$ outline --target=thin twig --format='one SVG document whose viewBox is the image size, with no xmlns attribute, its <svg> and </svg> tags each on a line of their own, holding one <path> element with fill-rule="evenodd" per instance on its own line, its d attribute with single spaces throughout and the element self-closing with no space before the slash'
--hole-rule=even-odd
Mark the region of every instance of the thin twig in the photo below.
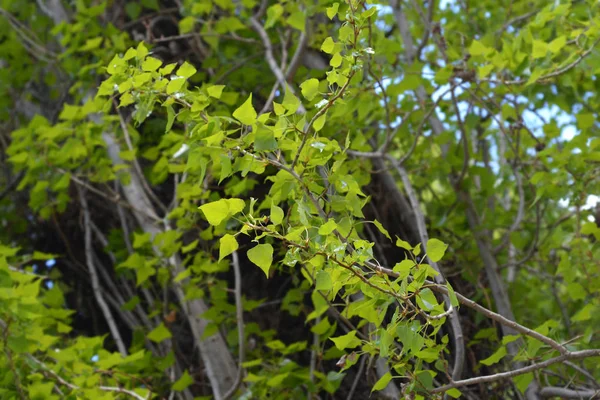
<svg viewBox="0 0 600 400">
<path fill-rule="evenodd" d="M 359 382 L 362 378 L 362 375 L 364 371 L 366 365 L 367 355 L 364 355 L 361 359 L 360 366 L 359 364 L 359 369 L 353 382 L 349 392 L 346 398 L 346 400 L 352 400 L 353 397 Z"/>
<path fill-rule="evenodd" d="M 62 385 L 67 387 L 73 390 L 80 390 L 81 388 L 74 384 L 67 381 L 61 377 L 54 371 L 46 365 L 41 361 L 36 358 L 32 355 L 28 355 L 30 359 L 42 367 L 45 372 L 50 375 L 55 379 Z M 100 385 L 96 388 L 102 391 L 118 393 L 124 394 L 134 398 L 138 400 L 148 400 L 133 391 L 120 387 L 113 387 Z M 149 392 L 149 397 L 151 394 Z"/>
<path fill-rule="evenodd" d="M 446 385 L 431 390 L 430 393 L 437 393 L 444 392 L 450 389 L 471 385 L 483 383 L 493 382 L 514 377 L 538 370 L 563 361 L 570 360 L 581 359 L 600 356 L 600 349 L 592 349 L 590 350 L 585 350 L 572 352 L 568 352 L 562 355 L 549 359 L 545 361 L 514 370 L 490 375 L 483 376 L 456 381 Z"/>
<path fill-rule="evenodd" d="M 545 81 L 559 76 L 567 72 L 575 67 L 589 55 L 590 55 L 600 41 L 600 38 L 594 42 L 590 48 L 584 51 L 571 63 L 565 66 L 545 75 L 541 76 L 536 79 L 534 83 Z M 482 81 L 506 85 L 520 85 L 524 84 L 529 81 L 524 79 L 512 80 L 507 80 L 507 81 L 495 79 L 482 79 Z"/>
<path fill-rule="evenodd" d="M 88 270 L 90 274 L 93 291 L 97 302 L 100 307 L 108 325 L 114 340 L 121 355 L 127 356 L 127 349 L 122 339 L 111 311 L 102 294 L 98 276 L 94 262 L 92 244 L 91 219 L 87 201 L 84 190 L 78 187 L 79 198 L 84 217 L 83 223 L 85 244 L 85 253 Z"/>
</svg>

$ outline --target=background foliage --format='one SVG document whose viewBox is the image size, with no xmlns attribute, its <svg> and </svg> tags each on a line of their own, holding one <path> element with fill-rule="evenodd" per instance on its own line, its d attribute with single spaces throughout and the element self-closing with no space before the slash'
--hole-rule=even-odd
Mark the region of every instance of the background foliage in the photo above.
<svg viewBox="0 0 600 400">
<path fill-rule="evenodd" d="M 594 398 L 600 389 L 598 365 L 600 313 L 600 234 L 593 204 L 599 181 L 598 94 L 600 10 L 595 1 L 445 1 L 425 0 L 357 1 L 103 0 L 0 0 L 0 141 L 3 172 L 0 177 L 0 397 L 10 399 L 91 398 L 342 399 L 363 398 Z"/>
</svg>

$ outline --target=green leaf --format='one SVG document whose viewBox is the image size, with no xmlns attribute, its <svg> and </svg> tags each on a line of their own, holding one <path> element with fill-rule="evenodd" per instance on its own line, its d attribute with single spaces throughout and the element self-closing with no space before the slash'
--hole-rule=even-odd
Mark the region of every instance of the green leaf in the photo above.
<svg viewBox="0 0 600 400">
<path fill-rule="evenodd" d="M 478 76 L 483 79 L 484 78 L 485 78 L 494 70 L 495 66 L 493 64 L 490 64 L 486 65 L 478 67 Z"/>
<path fill-rule="evenodd" d="M 23 353 L 27 352 L 29 348 L 30 342 L 25 336 L 21 335 L 10 334 L 7 339 L 7 344 L 10 350 L 16 353 Z"/>
<path fill-rule="evenodd" d="M 390 235 L 389 234 L 389 233 L 378 220 L 374 219 L 373 223 L 381 233 L 387 237 L 390 241 L 392 240 Z"/>
<path fill-rule="evenodd" d="M 332 20 L 337 13 L 339 8 L 339 3 L 337 2 L 332 5 L 332 6 L 327 8 L 326 11 L 327 15 L 330 20 Z"/>
<path fill-rule="evenodd" d="M 489 48 L 479 41 L 478 40 L 474 40 L 469 48 L 469 53 L 474 56 L 478 56 L 481 55 L 485 56 L 485 55 L 494 50 Z"/>
<path fill-rule="evenodd" d="M 421 252 L 421 243 L 418 243 L 413 249 L 412 251 L 415 256 L 419 256 Z"/>
<path fill-rule="evenodd" d="M 307 100 L 312 101 L 314 98 L 318 93 L 319 84 L 319 80 L 314 78 L 311 78 L 300 85 L 301 90 L 303 95 Z"/>
<path fill-rule="evenodd" d="M 556 54 L 560 52 L 562 48 L 566 45 L 567 40 L 565 35 L 561 35 L 563 36 L 558 37 L 548 44 L 548 48 L 552 53 Z"/>
<path fill-rule="evenodd" d="M 273 224 L 278 225 L 282 223 L 284 217 L 284 213 L 283 209 L 273 204 L 272 206 L 271 204 L 270 215 L 270 219 Z"/>
<path fill-rule="evenodd" d="M 534 59 L 543 58 L 545 57 L 548 51 L 548 44 L 542 41 L 538 40 L 533 40 L 532 49 L 532 56 Z"/>
<path fill-rule="evenodd" d="M 578 127 L 583 130 L 593 127 L 596 119 L 595 114 L 591 113 L 579 113 L 576 117 Z"/>
<path fill-rule="evenodd" d="M 137 56 L 137 52 L 135 49 L 131 48 L 129 48 L 123 57 L 124 60 L 129 60 Z"/>
<path fill-rule="evenodd" d="M 193 378 L 189 375 L 187 370 L 185 370 L 183 374 L 172 386 L 172 390 L 177 391 L 182 391 L 186 389 L 188 387 L 194 382 Z"/>
<path fill-rule="evenodd" d="M 333 52 L 335 43 L 331 37 L 327 37 L 323 43 L 321 47 L 321 50 L 326 53 L 328 54 L 332 54 Z"/>
<path fill-rule="evenodd" d="M 426 247 L 427 255 L 431 261 L 436 262 L 442 259 L 448 246 L 448 245 L 437 239 L 428 239 Z"/>
<path fill-rule="evenodd" d="M 170 80 L 167 86 L 166 90 L 167 94 L 173 94 L 179 91 L 187 81 L 183 78 L 178 76 L 173 76 Z"/>
<path fill-rule="evenodd" d="M 171 63 L 160 69 L 159 72 L 162 75 L 167 75 L 171 73 L 175 68 L 178 65 L 175 63 Z"/>
<path fill-rule="evenodd" d="M 245 203 L 242 199 L 234 198 L 229 199 L 223 199 L 200 206 L 199 208 L 204 214 L 208 222 L 212 225 L 216 226 L 226 219 L 242 211 L 245 207 Z"/>
<path fill-rule="evenodd" d="M 231 254 L 239 248 L 239 245 L 234 235 L 229 234 L 225 234 L 220 240 L 219 253 L 219 262 L 227 256 Z"/>
<path fill-rule="evenodd" d="M 194 28 L 196 21 L 196 17 L 192 16 L 188 16 L 184 18 L 182 18 L 179 22 L 179 28 L 180 34 L 184 34 L 192 32 Z"/>
<path fill-rule="evenodd" d="M 34 251 L 34 252 L 31 258 L 34 260 L 47 260 L 54 259 L 58 257 L 58 255 L 49 253 L 46 253 L 38 251 Z"/>
<path fill-rule="evenodd" d="M 483 364 L 489 366 L 499 362 L 507 353 L 506 348 L 503 344 L 496 352 L 487 358 L 483 360 L 479 361 Z"/>
<path fill-rule="evenodd" d="M 410 272 L 415 265 L 416 265 L 414 261 L 409 259 L 406 259 L 398 263 L 393 267 L 393 271 L 398 273 L 402 279 L 406 278 L 410 273 Z"/>
<path fill-rule="evenodd" d="M 427 311 L 431 311 L 438 305 L 436 297 L 430 289 L 426 288 L 426 289 L 421 290 L 417 296 L 417 302 L 421 308 Z"/>
<path fill-rule="evenodd" d="M 529 386 L 532 381 L 533 381 L 534 377 L 533 373 L 529 373 L 514 377 L 513 379 L 518 390 L 522 393 L 524 394 L 526 390 Z"/>
<path fill-rule="evenodd" d="M 147 334 L 147 338 L 157 343 L 159 343 L 167 339 L 172 337 L 171 333 L 167 327 L 161 322 L 162 323 L 153 330 Z"/>
<path fill-rule="evenodd" d="M 143 42 L 140 42 L 136 50 L 137 52 L 137 56 L 138 60 L 143 60 L 148 54 L 148 50 Z"/>
<path fill-rule="evenodd" d="M 283 14 L 284 10 L 283 6 L 280 4 L 274 4 L 267 9 L 267 19 L 265 23 L 264 28 L 267 29 L 271 28 L 279 19 Z"/>
<path fill-rule="evenodd" d="M 360 345 L 361 341 L 356 337 L 356 331 L 350 331 L 348 334 L 334 338 L 330 338 L 334 343 L 339 350 L 343 350 L 347 348 L 354 348 Z"/>
<path fill-rule="evenodd" d="M 409 243 L 405 241 L 400 239 L 397 236 L 396 245 L 396 246 L 402 248 L 406 250 L 411 251 L 413 250 L 413 248 Z"/>
<path fill-rule="evenodd" d="M 318 232 L 321 235 L 328 235 L 334 231 L 337 227 L 336 223 L 333 219 L 329 219 L 327 223 L 324 224 L 319 227 Z"/>
<path fill-rule="evenodd" d="M 572 321 L 577 322 L 581 322 L 590 320 L 592 316 L 596 314 L 595 310 L 595 306 L 591 303 L 588 303 L 573 316 Z"/>
<path fill-rule="evenodd" d="M 162 64 L 162 61 L 153 57 L 148 57 L 143 61 L 142 65 L 142 69 L 143 71 L 152 72 L 156 71 Z"/>
<path fill-rule="evenodd" d="M 256 133 L 255 138 L 254 147 L 256 151 L 269 151 L 274 150 L 278 148 L 278 144 L 274 136 L 274 132 L 270 129 L 263 126 L 259 126 Z"/>
<path fill-rule="evenodd" d="M 90 51 L 98 48 L 104 39 L 101 35 L 100 37 L 93 38 L 91 39 L 87 39 L 86 43 L 78 50 L 82 51 Z"/>
<path fill-rule="evenodd" d="M 337 68 L 341 65 L 343 58 L 340 53 L 335 53 L 332 57 L 330 61 L 330 66 Z"/>
<path fill-rule="evenodd" d="M 286 85 L 286 89 L 282 103 L 283 107 L 288 110 L 287 116 L 288 115 L 295 113 L 299 107 L 301 103 L 299 99 L 293 94 L 291 89 L 290 87 Z"/>
<path fill-rule="evenodd" d="M 459 305 L 459 301 L 458 300 L 455 292 L 451 285 L 447 282 L 446 285 L 447 290 L 448 288 L 448 293 L 451 303 L 451 304 L 453 307 L 457 307 Z"/>
<path fill-rule="evenodd" d="M 306 20 L 306 15 L 301 11 L 297 11 L 293 13 L 287 18 L 287 23 L 292 27 L 300 31 L 304 32 L 305 28 Z"/>
<path fill-rule="evenodd" d="M 188 78 L 194 75 L 197 71 L 195 67 L 186 61 L 182 65 L 177 71 L 176 75 L 186 78 Z"/>
<path fill-rule="evenodd" d="M 171 105 L 169 105 L 165 108 L 167 108 L 167 123 L 165 129 L 165 133 L 167 133 L 171 130 L 176 116 L 175 111 Z"/>
<path fill-rule="evenodd" d="M 325 271 L 322 270 L 317 273 L 316 277 L 315 290 L 317 290 L 328 291 L 332 289 L 333 283 L 330 274 Z"/>
<path fill-rule="evenodd" d="M 452 388 L 445 392 L 451 397 L 454 398 L 458 398 L 462 395 L 461 391 L 456 388 Z"/>
<path fill-rule="evenodd" d="M 158 0 L 141 0 L 141 4 L 145 7 L 150 9 L 158 11 L 159 9 Z"/>
<path fill-rule="evenodd" d="M 315 120 L 313 124 L 313 128 L 315 131 L 316 132 L 320 131 L 323 127 L 326 121 L 327 117 L 327 112 L 325 112 Z"/>
<path fill-rule="evenodd" d="M 257 117 L 257 113 L 254 108 L 252 104 L 252 92 L 246 101 L 238 108 L 233 112 L 233 117 L 245 125 L 253 125 L 256 121 Z"/>
<path fill-rule="evenodd" d="M 249 250 L 248 249 L 247 255 L 249 260 L 260 268 L 265 274 L 268 279 L 269 277 L 269 271 L 271 267 L 273 258 L 273 247 L 269 244 L 260 244 Z"/>
<path fill-rule="evenodd" d="M 376 382 L 371 391 L 371 393 L 374 391 L 380 391 L 386 388 L 389 383 L 392 379 L 392 375 L 389 371 L 386 373 Z"/>
<path fill-rule="evenodd" d="M 207 91 L 208 95 L 217 99 L 221 99 L 220 98 L 225 87 L 224 85 L 213 85 L 209 87 L 208 86 Z"/>
</svg>

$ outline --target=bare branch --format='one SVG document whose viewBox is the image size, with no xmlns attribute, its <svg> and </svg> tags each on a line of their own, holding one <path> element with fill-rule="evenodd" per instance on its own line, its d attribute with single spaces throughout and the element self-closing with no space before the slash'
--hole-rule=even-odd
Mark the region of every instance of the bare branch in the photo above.
<svg viewBox="0 0 600 400">
<path fill-rule="evenodd" d="M 94 262 L 92 244 L 91 219 L 87 201 L 84 191 L 78 187 L 79 200 L 84 217 L 83 226 L 85 234 L 85 250 L 87 267 L 90 274 L 94 295 L 110 329 L 113 338 L 122 356 L 127 356 L 127 349 L 122 339 L 111 311 L 103 296 L 100 285 L 99 280 Z"/>
<path fill-rule="evenodd" d="M 590 350 L 586 350 L 571 352 L 537 363 L 521 368 L 510 371 L 489 375 L 466 379 L 454 382 L 431 390 L 430 393 L 441 393 L 453 388 L 457 388 L 476 384 L 492 382 L 510 378 L 521 375 L 541 369 L 557 363 L 563 362 L 567 360 L 574 360 L 600 356 L 600 349 L 592 349 Z"/>
</svg>

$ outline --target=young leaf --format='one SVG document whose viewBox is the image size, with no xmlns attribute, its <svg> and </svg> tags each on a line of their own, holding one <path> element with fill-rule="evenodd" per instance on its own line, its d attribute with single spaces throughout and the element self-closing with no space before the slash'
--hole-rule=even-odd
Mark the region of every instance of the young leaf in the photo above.
<svg viewBox="0 0 600 400">
<path fill-rule="evenodd" d="M 289 111 L 286 115 L 290 115 L 295 113 L 301 104 L 299 99 L 293 94 L 291 89 L 290 87 L 286 85 L 286 88 L 282 104 L 283 107 Z"/>
<path fill-rule="evenodd" d="M 147 338 L 155 342 L 159 343 L 171 337 L 171 333 L 165 325 L 161 322 L 162 323 L 153 330 L 147 334 Z"/>
<path fill-rule="evenodd" d="M 311 78 L 300 85 L 301 90 L 303 95 L 307 100 L 312 101 L 317 94 L 318 94 L 319 80 L 314 78 Z"/>
<path fill-rule="evenodd" d="M 327 8 L 326 12 L 329 19 L 332 20 L 337 13 L 339 8 L 339 3 L 337 2 L 332 5 L 332 6 Z"/>
<path fill-rule="evenodd" d="M 188 62 L 184 62 L 182 66 L 178 69 L 176 74 L 181 77 L 188 78 L 194 75 L 197 71 L 195 67 L 189 63 Z"/>
<path fill-rule="evenodd" d="M 315 290 L 329 291 L 332 288 L 333 284 L 330 274 L 325 271 L 322 270 L 317 273 L 316 277 Z"/>
<path fill-rule="evenodd" d="M 390 235 L 389 234 L 389 233 L 378 220 L 374 219 L 373 224 L 377 227 L 379 231 L 383 234 L 390 240 L 392 240 Z"/>
<path fill-rule="evenodd" d="M 326 53 L 328 54 L 332 54 L 333 52 L 335 43 L 331 37 L 327 37 L 323 43 L 321 47 L 321 50 Z"/>
<path fill-rule="evenodd" d="M 213 85 L 209 87 L 208 86 L 207 91 L 208 95 L 217 99 L 221 99 L 220 98 L 225 87 L 224 85 Z"/>
<path fill-rule="evenodd" d="M 162 65 L 162 61 L 153 57 L 148 57 L 143 61 L 142 66 L 142 70 L 144 71 L 151 72 L 155 71 Z"/>
<path fill-rule="evenodd" d="M 282 209 L 276 205 L 272 204 L 274 205 L 271 205 L 270 214 L 270 218 L 273 223 L 273 224 L 278 225 L 282 222 L 284 217 L 284 213 L 283 209 Z"/>
<path fill-rule="evenodd" d="M 548 48 L 551 52 L 555 54 L 559 52 L 566 44 L 566 36 L 562 35 L 555 39 L 551 42 L 548 44 Z"/>
<path fill-rule="evenodd" d="M 450 285 L 447 281 L 446 286 L 448 290 L 448 294 L 451 302 L 451 304 L 453 307 L 457 307 L 459 305 L 459 301 L 458 300 L 455 292 L 451 285 Z"/>
<path fill-rule="evenodd" d="M 411 251 L 413 250 L 413 247 L 407 242 L 397 237 L 396 244 L 396 246 L 402 248 L 406 250 Z"/>
<path fill-rule="evenodd" d="M 545 57 L 548 51 L 548 44 L 542 41 L 538 40 L 534 40 L 533 42 L 532 53 L 532 57 L 535 59 L 541 58 Z"/>
<path fill-rule="evenodd" d="M 313 124 L 313 128 L 315 131 L 316 132 L 320 131 L 323 127 L 326 121 L 327 116 L 327 112 L 325 112 L 315 120 Z"/>
<path fill-rule="evenodd" d="M 246 101 L 238 108 L 233 112 L 233 117 L 245 125 L 252 125 L 256 122 L 257 114 L 252 104 L 252 92 Z"/>
<path fill-rule="evenodd" d="M 249 260 L 263 270 L 267 278 L 269 278 L 269 271 L 272 264 L 273 256 L 273 247 L 269 244 L 260 244 L 249 250 L 248 249 L 247 255 Z"/>
<path fill-rule="evenodd" d="M 220 240 L 219 253 L 219 262 L 224 258 L 231 254 L 238 249 L 239 245 L 234 235 L 229 234 L 225 234 Z"/>
<path fill-rule="evenodd" d="M 321 226 L 319 228 L 318 233 L 321 235 L 327 235 L 334 231 L 337 227 L 336 223 L 333 219 L 329 219 L 329 221 Z"/>
<path fill-rule="evenodd" d="M 483 360 L 479 361 L 483 364 L 489 366 L 499 362 L 507 353 L 505 344 L 504 346 L 503 344 L 496 352 L 487 358 Z"/>
<path fill-rule="evenodd" d="M 381 377 L 375 384 L 372 389 L 371 392 L 375 391 L 379 391 L 385 389 L 389 383 L 391 381 L 392 377 L 391 373 L 389 371 Z"/>
<path fill-rule="evenodd" d="M 223 199 L 200 206 L 199 208 L 204 214 L 208 222 L 212 225 L 217 226 L 225 219 L 236 214 L 244 209 L 245 205 L 244 201 L 241 199 L 234 198 L 230 199 Z"/>
<path fill-rule="evenodd" d="M 287 22 L 288 24 L 294 28 L 303 32 L 304 32 L 305 28 L 306 20 L 306 16 L 303 11 L 298 11 L 293 13 L 288 17 Z"/>
<path fill-rule="evenodd" d="M 429 239 L 426 246 L 427 254 L 431 261 L 436 262 L 442 259 L 448 246 L 448 245 L 437 239 Z"/>
<path fill-rule="evenodd" d="M 265 29 L 268 29 L 274 25 L 277 21 L 283 14 L 284 10 L 283 6 L 280 4 L 274 4 L 267 9 L 267 19 L 264 26 Z"/>
<path fill-rule="evenodd" d="M 360 345 L 361 341 L 356 337 L 356 331 L 350 331 L 348 334 L 333 338 L 329 339 L 334 342 L 334 343 L 339 350 L 343 350 L 347 348 L 354 348 Z"/>
<path fill-rule="evenodd" d="M 474 56 L 482 55 L 486 55 L 493 50 L 484 45 L 479 41 L 478 40 L 474 40 L 469 48 L 469 53 Z"/>
<path fill-rule="evenodd" d="M 187 370 L 185 370 L 183 375 L 172 385 L 172 390 L 177 391 L 182 391 L 184 390 L 194 382 L 193 378 L 189 375 Z"/>
</svg>

